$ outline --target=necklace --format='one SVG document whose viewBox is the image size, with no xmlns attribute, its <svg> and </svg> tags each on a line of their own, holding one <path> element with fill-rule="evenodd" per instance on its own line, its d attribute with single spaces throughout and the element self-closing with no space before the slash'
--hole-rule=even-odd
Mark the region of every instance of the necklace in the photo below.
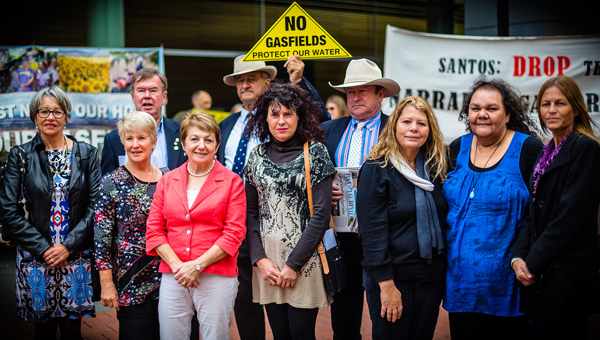
<svg viewBox="0 0 600 340">
<path fill-rule="evenodd" d="M 190 175 L 194 177 L 202 177 L 206 176 L 210 173 L 213 168 L 215 164 L 215 161 L 214 158 L 211 166 L 208 170 L 197 174 L 192 172 L 190 169 L 189 164 L 189 160 L 187 166 L 187 170 Z"/>
<path fill-rule="evenodd" d="M 64 157 L 66 156 L 63 149 L 59 151 L 58 151 L 54 154 L 58 156 L 57 160 L 51 161 L 53 160 L 48 160 L 50 164 L 54 164 L 61 163 L 64 161 Z M 59 153 L 60 151 L 60 155 Z"/>
<path fill-rule="evenodd" d="M 506 130 L 500 142 L 494 149 L 492 153 L 488 159 L 485 163 L 482 169 L 479 173 L 477 178 L 472 188 L 472 190 L 468 197 L 471 199 L 473 199 L 475 195 L 474 191 L 483 172 L 483 169 L 487 168 L 487 165 L 495 153 L 496 151 L 502 143 L 506 135 Z M 473 165 L 475 165 L 478 146 L 480 145 L 479 140 L 478 138 L 476 142 L 476 147 L 474 157 Z"/>
<path fill-rule="evenodd" d="M 59 171 L 58 172 L 53 169 L 51 165 L 47 163 L 48 166 L 52 173 L 56 174 L 57 175 L 61 174 L 66 170 L 68 161 L 67 157 L 67 150 L 68 152 L 67 145 L 67 140 L 66 136 L 63 135 L 64 139 L 64 156 L 65 154 L 64 160 L 64 164 L 63 168 Z M 60 159 L 59 161 L 50 162 L 49 160 L 46 161 L 54 164 L 55 163 L 59 163 Z"/>
<path fill-rule="evenodd" d="M 130 173 L 134 180 L 137 186 L 138 186 L 144 191 L 146 191 L 152 181 L 153 173 L 154 171 L 152 167 L 151 169 L 151 177 L 149 182 L 148 182 L 144 185 L 141 184 L 136 177 L 132 172 L 127 166 L 125 166 Z"/>
</svg>

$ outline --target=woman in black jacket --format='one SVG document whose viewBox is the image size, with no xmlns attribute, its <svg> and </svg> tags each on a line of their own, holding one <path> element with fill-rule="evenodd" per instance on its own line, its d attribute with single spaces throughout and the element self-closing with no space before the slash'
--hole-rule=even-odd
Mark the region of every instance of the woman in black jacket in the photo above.
<svg viewBox="0 0 600 340">
<path fill-rule="evenodd" d="M 364 255 L 362 263 L 366 274 L 366 293 L 372 325 L 372 339 L 432 339 L 434 333 L 445 286 L 446 264 L 445 233 L 448 205 L 442 193 L 442 182 L 446 177 L 446 154 L 443 138 L 433 111 L 428 103 L 420 97 L 406 97 L 396 107 L 378 141 L 360 170 L 357 193 L 357 215 L 359 219 L 359 233 Z"/>
<path fill-rule="evenodd" d="M 39 131 L 30 142 L 12 148 L 8 158 L 3 186 L 0 192 L 0 201 L 3 208 L 2 220 L 5 232 L 17 245 L 16 287 L 17 311 L 20 318 L 35 321 L 35 339 L 55 339 L 58 326 L 63 339 L 81 339 L 81 318 L 95 316 L 92 281 L 93 255 L 91 248 L 93 244 L 93 227 L 94 205 L 100 182 L 100 171 L 97 149 L 63 134 L 63 130 L 70 117 L 71 105 L 64 91 L 58 86 L 40 90 L 30 102 L 30 118 Z"/>
<path fill-rule="evenodd" d="M 599 274 L 597 235 L 598 207 L 600 202 L 600 178 L 597 173 L 600 168 L 600 145 L 592 130 L 594 123 L 587 112 L 582 95 L 576 83 L 570 77 L 560 76 L 548 80 L 542 87 L 537 98 L 540 122 L 543 130 L 552 132 L 552 138 L 538 158 L 530 184 L 531 199 L 529 205 L 528 217 L 524 219 L 523 228 L 513 250 L 512 266 L 518 279 L 523 285 L 521 289 L 521 311 L 533 314 L 536 328 L 540 339 L 587 339 L 587 319 L 597 298 Z"/>
</svg>

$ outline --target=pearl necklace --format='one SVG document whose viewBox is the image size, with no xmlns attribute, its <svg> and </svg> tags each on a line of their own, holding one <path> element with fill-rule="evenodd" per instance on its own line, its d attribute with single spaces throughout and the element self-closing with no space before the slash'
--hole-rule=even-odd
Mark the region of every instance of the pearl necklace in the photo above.
<svg viewBox="0 0 600 340">
<path fill-rule="evenodd" d="M 213 168 L 215 164 L 215 161 L 214 158 L 211 166 L 208 170 L 197 174 L 192 172 L 190 169 L 189 164 L 189 160 L 187 166 L 187 170 L 190 175 L 194 177 L 202 177 L 206 176 L 210 173 Z"/>
</svg>

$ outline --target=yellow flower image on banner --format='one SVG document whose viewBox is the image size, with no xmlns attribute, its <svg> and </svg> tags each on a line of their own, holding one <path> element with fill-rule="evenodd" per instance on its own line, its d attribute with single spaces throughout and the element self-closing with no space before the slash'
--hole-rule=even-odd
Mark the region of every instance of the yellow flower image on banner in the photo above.
<svg viewBox="0 0 600 340">
<path fill-rule="evenodd" d="M 59 56 L 59 66 L 60 85 L 65 91 L 72 92 L 97 93 L 109 92 L 110 62 L 108 57 L 73 57 Z"/>
</svg>

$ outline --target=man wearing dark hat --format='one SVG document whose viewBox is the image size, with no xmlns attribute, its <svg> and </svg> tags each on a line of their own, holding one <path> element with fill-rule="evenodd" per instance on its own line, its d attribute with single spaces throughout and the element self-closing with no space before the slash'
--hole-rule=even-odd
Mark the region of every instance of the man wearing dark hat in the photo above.
<svg viewBox="0 0 600 340">
<path fill-rule="evenodd" d="M 377 142 L 379 135 L 387 122 L 388 118 L 381 110 L 381 103 L 383 98 L 393 96 L 399 93 L 400 87 L 394 80 L 382 77 L 382 72 L 374 62 L 366 59 L 358 59 L 350 62 L 347 68 L 344 84 L 334 86 L 330 83 L 331 87 L 347 94 L 347 104 L 350 116 L 329 121 L 322 124 L 327 141 L 326 146 L 333 162 L 336 167 L 360 167 L 367 158 L 373 145 Z M 331 320 L 335 340 L 348 340 L 361 339 L 360 332 L 364 298 L 364 292 L 362 286 L 362 248 L 356 232 L 341 232 L 337 229 L 337 235 L 342 249 L 346 258 L 346 285 L 335 297 L 331 307 Z M 334 200 L 339 200 L 341 193 L 338 188 L 334 186 Z"/>
<path fill-rule="evenodd" d="M 224 77 L 223 80 L 226 85 L 235 86 L 239 98 L 242 103 L 242 110 L 229 116 L 219 124 L 221 131 L 221 146 L 217 153 L 217 160 L 234 172 L 242 176 L 241 172 L 246 163 L 246 157 L 259 142 L 255 137 L 249 139 L 245 136 L 246 126 L 250 114 L 254 112 L 256 101 L 269 87 L 271 82 L 277 74 L 277 69 L 273 66 L 268 66 L 263 62 L 242 62 L 245 54 L 234 58 L 234 72 Z M 239 281 L 238 294 L 235 301 L 234 310 L 238 331 L 242 340 L 255 339 L 260 340 L 265 338 L 265 324 L 263 306 L 252 302 L 252 266 L 246 239 L 239 249 L 238 261 Z M 322 122 L 330 119 L 330 115 L 320 97 L 312 85 L 303 76 L 304 64 L 299 56 L 291 56 L 284 65 L 290 77 L 290 82 L 299 86 L 308 92 L 312 98 L 322 104 L 322 112 L 320 116 Z"/>
</svg>

